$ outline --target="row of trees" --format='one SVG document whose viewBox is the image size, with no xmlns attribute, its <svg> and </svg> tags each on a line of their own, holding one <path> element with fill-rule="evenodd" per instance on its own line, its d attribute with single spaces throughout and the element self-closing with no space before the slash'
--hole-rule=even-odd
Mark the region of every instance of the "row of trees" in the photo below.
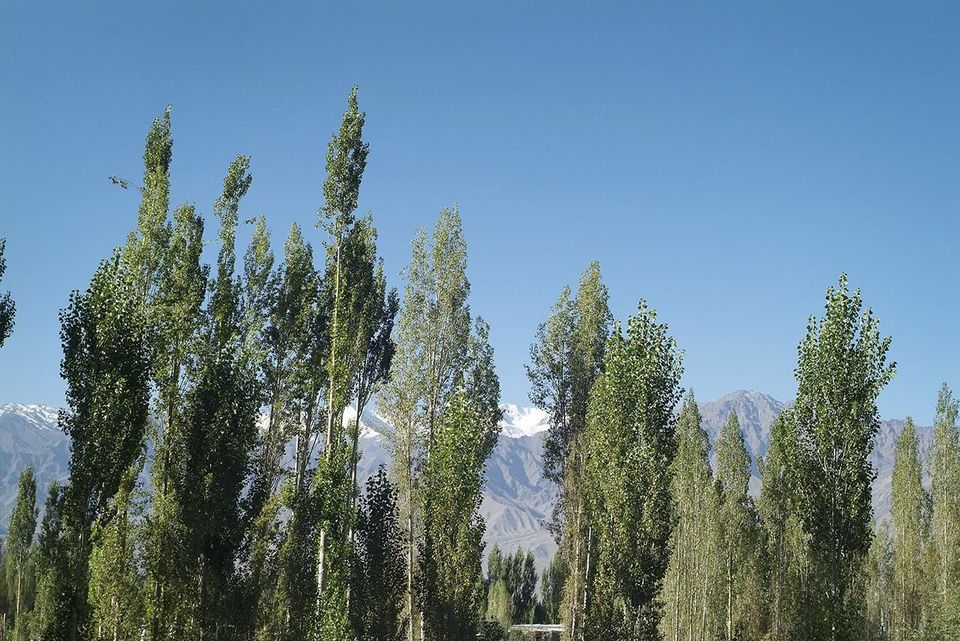
<svg viewBox="0 0 960 641">
<path fill-rule="evenodd" d="M 950 639 L 960 632 L 960 518 L 960 468 L 957 464 L 960 453 L 957 440 L 958 403 L 945 385 L 939 392 L 932 446 L 927 454 L 926 465 L 931 474 L 930 491 L 926 490 L 923 483 L 923 467 L 917 430 L 909 418 L 896 443 L 894 472 L 892 479 L 892 509 L 889 527 L 879 526 L 874 530 L 871 551 L 867 561 L 866 601 L 870 639 Z"/>
<path fill-rule="evenodd" d="M 484 524 L 479 512 L 484 465 L 499 435 L 499 387 L 486 323 L 470 314 L 465 242 L 457 209 L 443 210 L 431 235 L 422 230 L 414 240 L 402 296 L 387 287 L 372 217 L 355 215 L 368 151 L 354 88 L 339 130 L 329 143 L 318 226 L 324 233 L 319 257 L 299 226 L 293 224 L 278 258 L 264 217 L 251 219 L 252 240 L 239 257 L 240 204 L 252 181 L 248 156 L 232 161 L 213 209 L 219 236 L 215 265 L 204 265 L 205 220 L 190 203 L 170 209 L 171 126 L 169 109 L 154 122 L 147 137 L 137 225 L 123 246 L 99 265 L 87 291 L 73 293 L 60 318 L 66 402 L 59 424 L 72 441 L 68 483 L 50 487 L 37 537 L 36 480 L 25 471 L 4 555 L 7 578 L 3 606 L 9 638 L 19 640 L 159 639 L 461 639 L 477 636 L 484 596 L 482 562 Z M 373 399 L 395 427 L 393 477 L 383 469 L 364 484 L 358 477 L 360 417 Z M 127 189 L 132 181 L 114 177 L 113 182 Z"/>
<path fill-rule="evenodd" d="M 498 545 L 494 544 L 487 559 L 486 598 L 486 620 L 499 624 L 504 631 L 514 624 L 551 623 L 559 621 L 559 609 L 563 585 L 566 578 L 566 565 L 560 556 L 556 555 L 540 576 L 540 588 L 538 593 L 538 578 L 533 554 L 520 548 L 512 553 L 504 554 Z"/>
<path fill-rule="evenodd" d="M 677 414 L 682 356 L 666 329 L 643 301 L 624 327 L 612 320 L 597 263 L 586 268 L 576 292 L 565 287 L 532 346 L 528 370 L 532 401 L 547 412 L 551 422 L 545 443 L 545 472 L 559 485 L 560 497 L 551 524 L 568 572 L 559 609 L 566 639 L 832 639 L 952 639 L 960 635 L 960 562 L 960 452 L 958 448 L 957 405 L 945 386 L 940 394 L 929 469 L 933 479 L 931 493 L 924 491 L 915 429 L 909 422 L 899 440 L 894 477 L 892 535 L 872 522 L 871 485 L 875 475 L 869 460 L 880 424 L 875 400 L 896 369 L 886 360 L 891 340 L 880 335 L 877 320 L 843 276 L 827 293 L 823 318 L 810 320 L 798 350 L 796 403 L 773 424 L 769 452 L 759 464 L 763 485 L 757 501 L 748 493 L 751 463 L 736 416 L 732 414 L 711 448 L 692 393 L 687 393 Z"/>
<path fill-rule="evenodd" d="M 487 324 L 470 312 L 466 245 L 457 209 L 443 210 L 431 233 L 416 234 L 402 294 L 387 288 L 372 218 L 355 214 L 369 150 L 354 89 L 340 127 L 327 148 L 319 257 L 297 224 L 291 227 L 278 260 L 264 217 L 250 219 L 252 240 L 239 258 L 240 204 L 251 183 L 250 159 L 241 155 L 232 162 L 212 211 L 219 227 L 215 265 L 203 264 L 205 221 L 192 204 L 170 208 L 171 131 L 169 110 L 155 121 L 147 137 L 137 225 L 121 248 L 100 264 L 86 292 L 75 292 L 60 317 L 66 402 L 59 424 L 72 441 L 68 483 L 50 487 L 39 526 L 34 472 L 24 472 L 3 553 L 4 585 L 0 598 L 7 635 L 19 640 L 153 639 L 333 639 L 449 641 L 501 635 L 508 622 L 560 619 L 568 640 L 647 639 L 951 639 L 960 635 L 960 458 L 956 403 L 945 387 L 940 396 L 926 492 L 915 428 L 908 424 L 898 443 L 891 531 L 872 522 L 870 455 L 880 425 L 875 400 L 894 372 L 877 320 L 845 278 L 828 290 L 822 319 L 811 318 L 798 349 L 796 403 L 774 423 L 757 501 L 748 492 L 751 464 L 736 417 L 732 415 L 711 448 L 692 394 L 681 391 L 682 351 L 645 301 L 624 324 L 614 322 L 598 264 L 588 266 L 576 290 L 565 288 L 537 334 L 528 368 L 532 401 L 549 414 L 543 466 L 561 491 L 550 523 L 561 552 L 542 577 L 539 601 L 531 556 L 492 553 L 486 581 L 482 574 L 484 524 L 479 511 L 486 462 L 499 436 L 499 389 Z M 360 418 L 372 401 L 391 425 L 392 466 L 363 482 L 358 477 Z M 0 297 L 0 340 L 12 328 L 13 302 Z"/>
</svg>

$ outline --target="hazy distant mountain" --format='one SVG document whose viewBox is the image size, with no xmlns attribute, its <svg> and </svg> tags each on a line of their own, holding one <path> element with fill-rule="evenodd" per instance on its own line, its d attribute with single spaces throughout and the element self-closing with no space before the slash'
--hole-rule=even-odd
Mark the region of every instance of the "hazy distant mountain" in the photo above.
<svg viewBox="0 0 960 641">
<path fill-rule="evenodd" d="M 38 501 L 42 501 L 50 482 L 55 479 L 65 479 L 69 460 L 69 439 L 57 428 L 57 409 L 44 406 L 33 405 L 8 404 L 0 406 L 0 536 L 5 536 L 10 514 L 15 500 L 19 475 L 29 465 L 33 465 L 38 479 Z"/>
<path fill-rule="evenodd" d="M 533 550 L 539 566 L 543 567 L 557 548 L 546 527 L 557 491 L 542 475 L 542 434 L 547 428 L 545 413 L 537 409 L 505 404 L 501 438 L 487 466 L 487 483 L 481 507 L 487 526 L 485 541 L 489 546 L 496 542 L 508 551 L 520 546 Z M 65 478 L 69 456 L 69 440 L 57 427 L 57 409 L 36 405 L 0 405 L 0 536 L 4 535 L 15 497 L 18 475 L 29 464 L 34 464 L 39 482 L 38 497 L 42 501 L 51 480 Z M 770 425 L 787 404 L 759 392 L 739 391 L 699 405 L 706 431 L 713 440 L 731 412 L 736 412 L 753 462 L 751 490 L 758 493 L 760 484 L 756 461 L 765 455 L 769 446 Z M 875 510 L 878 518 L 885 518 L 890 508 L 890 478 L 892 473 L 894 444 L 905 422 L 899 420 L 883 421 L 871 461 L 879 473 L 873 488 Z M 366 411 L 362 420 L 360 478 L 364 479 L 382 464 L 389 465 L 389 425 L 379 417 Z M 933 437 L 930 428 L 918 428 L 923 454 L 928 448 Z M 348 412 L 347 421 L 356 415 Z"/>
</svg>

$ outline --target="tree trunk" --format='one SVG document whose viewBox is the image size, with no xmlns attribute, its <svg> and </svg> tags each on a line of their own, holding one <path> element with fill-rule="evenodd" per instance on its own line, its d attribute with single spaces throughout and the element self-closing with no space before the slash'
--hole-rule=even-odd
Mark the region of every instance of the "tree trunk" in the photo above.
<svg viewBox="0 0 960 641">
<path fill-rule="evenodd" d="M 335 278 L 333 318 L 331 328 L 332 341 L 330 354 L 331 360 L 328 389 L 326 446 L 325 455 L 329 460 L 333 443 L 334 409 L 334 394 L 336 367 L 339 303 L 340 297 L 342 229 L 338 224 L 336 239 L 335 262 Z M 317 582 L 318 586 L 317 600 L 319 608 L 326 579 L 325 571 L 326 528 L 322 528 L 320 532 L 320 548 L 318 558 Z"/>
</svg>

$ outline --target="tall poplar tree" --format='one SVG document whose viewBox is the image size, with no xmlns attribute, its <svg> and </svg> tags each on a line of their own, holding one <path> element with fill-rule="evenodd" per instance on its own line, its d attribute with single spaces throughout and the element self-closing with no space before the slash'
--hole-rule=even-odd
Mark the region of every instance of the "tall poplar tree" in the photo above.
<svg viewBox="0 0 960 641">
<path fill-rule="evenodd" d="M 564 288 L 548 319 L 538 327 L 536 339 L 530 350 L 530 363 L 526 368 L 531 385 L 530 400 L 548 414 L 550 426 L 544 440 L 544 472 L 546 477 L 558 484 L 560 490 L 550 526 L 561 547 L 561 553 L 570 570 L 566 584 L 561 616 L 570 639 L 582 639 L 582 622 L 590 571 L 588 561 L 593 540 L 587 515 L 582 480 L 585 476 L 585 450 L 582 435 L 585 429 L 590 389 L 601 370 L 605 343 L 609 334 L 611 320 L 607 290 L 601 279 L 599 264 L 593 261 L 583 273 L 575 297 L 568 286 Z"/>
<path fill-rule="evenodd" d="M 807 595 L 816 593 L 817 586 L 811 568 L 811 556 L 808 536 L 803 527 L 797 475 L 793 464 L 796 459 L 798 445 L 792 410 L 788 409 L 781 413 L 773 422 L 768 452 L 760 465 L 762 485 L 758 506 L 764 529 L 766 578 L 767 628 L 772 641 L 781 641 L 803 638 L 806 618 L 811 615 Z"/>
<path fill-rule="evenodd" d="M 110 506 L 110 517 L 98 524 L 93 533 L 96 544 L 91 555 L 90 584 L 90 599 L 93 624 L 91 632 L 94 639 L 118 641 L 138 641 L 145 628 L 145 586 L 140 571 L 144 564 L 143 521 L 145 509 L 143 498 L 137 486 L 137 477 L 142 468 L 143 457 L 128 469 Z"/>
<path fill-rule="evenodd" d="M 357 641 L 402 641 L 406 631 L 404 596 L 406 584 L 406 570 L 402 531 L 397 504 L 397 494 L 384 467 L 366 481 L 366 492 L 361 500 L 356 527 L 356 543 L 351 556 L 351 586 L 350 615 Z"/>
<path fill-rule="evenodd" d="M 55 480 L 49 487 L 44 506 L 44 514 L 39 531 L 35 556 L 37 584 L 36 599 L 33 611 L 30 616 L 30 638 L 46 641 L 57 641 L 67 638 L 70 587 L 69 582 L 69 552 L 65 538 L 63 509 L 65 493 L 63 487 Z"/>
<path fill-rule="evenodd" d="M 151 470 L 152 490 L 152 507 L 148 526 L 148 587 L 147 608 L 152 639 L 169 639 L 174 633 L 174 622 L 186 575 L 184 571 L 187 562 L 178 543 L 184 526 L 182 509 L 185 498 L 175 491 L 186 472 L 182 446 L 186 427 L 184 412 L 192 362 L 199 350 L 203 303 L 207 287 L 207 267 L 201 264 L 204 224 L 191 204 L 176 209 L 169 243 L 156 294 L 149 302 L 155 319 L 153 375 L 156 391 L 154 404 L 155 432 L 153 436 L 155 447 Z"/>
<path fill-rule="evenodd" d="M 759 639 L 763 633 L 761 560 L 758 553 L 762 548 L 761 531 L 757 511 L 749 491 L 751 460 L 745 446 L 736 413 L 731 412 L 716 441 L 716 481 L 720 497 L 719 524 L 723 554 L 724 614 L 724 637 L 727 641 Z"/>
<path fill-rule="evenodd" d="M 893 559 L 894 563 L 892 639 L 899 641 L 916 638 L 923 632 L 925 625 L 927 579 L 924 575 L 922 559 L 926 545 L 928 527 L 926 506 L 928 499 L 922 485 L 922 472 L 917 434 L 912 419 L 908 418 L 895 446 L 892 486 Z"/>
<path fill-rule="evenodd" d="M 66 622 L 66 638 L 73 641 L 87 635 L 90 611 L 88 600 L 90 555 L 92 548 L 91 534 L 94 526 L 104 516 L 126 473 L 143 450 L 149 405 L 150 350 L 147 340 L 147 326 L 133 278 L 117 256 L 100 264 L 87 292 L 73 292 L 69 306 L 61 314 L 61 337 L 64 354 L 60 370 L 67 385 L 66 397 L 68 409 L 61 411 L 60 426 L 71 439 L 70 483 L 66 490 L 63 509 L 64 538 L 68 547 L 69 575 L 68 592 L 63 603 L 67 610 L 54 613 L 54 617 Z"/>
<path fill-rule="evenodd" d="M 723 629 L 721 588 L 725 574 L 721 556 L 717 552 L 723 549 L 720 530 L 720 501 L 713 481 L 709 458 L 709 438 L 701 423 L 701 418 L 693 393 L 689 391 L 683 400 L 677 426 L 677 452 L 672 464 L 670 486 L 675 519 L 669 545 L 670 557 L 661 595 L 664 607 L 661 629 L 665 641 L 679 641 L 689 639 L 714 639 L 720 637 Z"/>
<path fill-rule="evenodd" d="M 886 641 L 889 637 L 892 626 L 893 580 L 893 545 L 888 528 L 884 526 L 875 526 L 870 550 L 867 557 L 864 596 L 864 625 L 861 633 L 863 641 Z"/>
<path fill-rule="evenodd" d="M 806 335 L 798 347 L 798 364 L 795 372 L 798 388 L 793 417 L 797 433 L 797 486 L 804 529 L 809 535 L 814 562 L 824 584 L 817 591 L 823 597 L 813 612 L 805 618 L 805 635 L 811 639 L 842 640 L 856 638 L 857 595 L 862 579 L 863 562 L 871 541 L 871 483 L 876 474 L 868 460 L 880 424 L 876 403 L 877 395 L 893 376 L 895 365 L 886 363 L 891 339 L 881 337 L 877 320 L 869 308 L 864 309 L 859 289 L 850 293 L 846 275 L 841 275 L 838 285 L 827 289 L 824 317 L 818 321 L 810 317 Z"/>
<path fill-rule="evenodd" d="M 367 231 L 356 224 L 355 212 L 369 148 L 362 137 L 365 115 L 358 107 L 357 90 L 355 86 L 351 91 L 339 131 L 329 142 L 326 160 L 327 175 L 323 187 L 325 203 L 320 212 L 320 222 L 330 235 L 325 289 L 330 301 L 331 317 L 329 329 L 330 341 L 329 355 L 325 367 L 327 375 L 326 431 L 324 455 L 317 476 L 317 488 L 326 498 L 322 505 L 317 566 L 318 603 L 323 634 L 335 638 L 347 634 L 348 618 L 345 597 L 348 579 L 343 569 L 347 560 L 347 543 L 350 515 L 346 509 L 349 499 L 349 473 L 341 422 L 344 409 L 349 401 L 354 375 L 351 361 L 357 329 L 357 297 L 362 293 L 353 289 L 357 275 L 346 262 L 350 241 L 363 245 Z M 332 577 L 334 583 L 328 591 L 327 584 Z"/>
<path fill-rule="evenodd" d="M 6 599 L 8 610 L 6 619 L 18 632 L 14 638 L 19 640 L 26 629 L 23 620 L 24 616 L 32 607 L 33 576 L 31 559 L 32 545 L 37 524 L 36 481 L 32 466 L 28 466 L 20 475 L 15 503 L 10 519 L 3 551 L 5 577 Z"/>
<path fill-rule="evenodd" d="M 479 631 L 484 592 L 482 569 L 484 522 L 479 510 L 482 497 L 486 461 L 496 444 L 500 431 L 499 382 L 493 368 L 493 353 L 489 343 L 489 327 L 479 318 L 470 341 L 466 367 L 456 375 L 453 389 L 442 410 L 438 412 L 423 471 L 422 508 L 424 528 L 420 546 L 419 586 L 418 595 L 420 609 L 423 614 L 423 634 L 428 641 L 452 641 L 476 637 Z"/>
<path fill-rule="evenodd" d="M 656 313 L 641 300 L 636 315 L 629 318 L 625 334 L 616 326 L 606 346 L 603 369 L 591 393 L 586 432 L 589 515 L 596 540 L 596 568 L 591 580 L 584 630 L 586 639 L 657 639 L 662 607 L 659 594 L 669 559 L 668 545 L 673 518 L 670 491 L 670 467 L 676 451 L 676 418 L 673 412 L 680 395 L 681 356 L 665 325 L 656 321 Z"/>
<path fill-rule="evenodd" d="M 931 477 L 932 520 L 930 530 L 930 542 L 932 565 L 929 580 L 930 589 L 929 594 L 933 611 L 932 622 L 932 635 L 939 640 L 960 637 L 960 430 L 957 425 L 958 403 L 945 383 L 939 391 L 934 428 L 933 445 L 930 455 L 929 465 Z"/>
<path fill-rule="evenodd" d="M 458 209 L 443 209 L 430 237 L 421 229 L 413 240 L 411 261 L 405 272 L 406 281 L 402 305 L 394 331 L 396 347 L 390 380 L 378 396 L 378 406 L 394 427 L 391 443 L 393 469 L 400 498 L 400 507 L 406 538 L 408 575 L 407 586 L 408 641 L 412 641 L 421 625 L 418 609 L 417 580 L 420 562 L 416 554 L 422 530 L 420 468 L 428 460 L 433 447 L 433 433 L 454 389 L 457 375 L 464 373 L 470 341 L 470 312 L 467 302 L 470 287 L 466 275 L 466 246 Z"/>
<path fill-rule="evenodd" d="M 248 157 L 238 156 L 230 165 L 213 212 L 220 221 L 220 250 L 201 329 L 197 359 L 191 371 L 183 418 L 184 428 L 179 445 L 183 459 L 183 476 L 178 480 L 183 518 L 182 552 L 190 570 L 181 600 L 185 607 L 182 638 L 232 638 L 236 637 L 237 556 L 246 529 L 241 496 L 248 481 L 247 471 L 256 436 L 256 419 L 259 409 L 253 370 L 243 352 L 243 312 L 241 302 L 242 281 L 236 274 L 236 238 L 239 205 L 251 182 Z"/>
</svg>

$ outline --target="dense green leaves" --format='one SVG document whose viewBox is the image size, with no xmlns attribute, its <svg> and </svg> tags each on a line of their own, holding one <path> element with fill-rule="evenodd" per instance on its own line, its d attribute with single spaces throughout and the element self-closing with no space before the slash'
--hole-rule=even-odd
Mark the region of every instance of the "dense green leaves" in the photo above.
<svg viewBox="0 0 960 641">
<path fill-rule="evenodd" d="M 397 493 L 389 479 L 385 469 L 381 466 L 377 473 L 366 482 L 366 492 L 360 504 L 356 527 L 356 542 L 351 561 L 351 585 L 350 616 L 358 641 L 398 641 L 403 638 L 406 628 L 404 596 L 406 588 L 406 562 L 404 553 L 403 536 L 397 504 Z"/>
<path fill-rule="evenodd" d="M 6 620 L 12 622 L 14 627 L 18 632 L 18 638 L 25 638 L 26 625 L 25 614 L 32 609 L 33 603 L 34 581 L 32 544 L 37 525 L 36 480 L 32 467 L 27 467 L 20 475 L 16 500 L 7 531 L 8 535 L 3 550 L 4 585 L 6 609 Z"/>
<path fill-rule="evenodd" d="M 629 318 L 625 334 L 616 326 L 606 346 L 603 369 L 592 390 L 586 431 L 587 449 L 588 506 L 596 548 L 595 570 L 588 564 L 587 576 L 593 586 L 586 606 L 585 639 L 657 639 L 662 604 L 658 596 L 669 559 L 668 549 L 673 509 L 670 488 L 670 466 L 676 451 L 676 418 L 673 412 L 680 395 L 681 356 L 665 325 L 657 322 L 656 313 L 640 301 L 637 314 Z"/>
<path fill-rule="evenodd" d="M 892 480 L 892 495 L 893 551 L 894 573 L 897 578 L 893 585 L 892 616 L 892 638 L 898 641 L 916 638 L 926 626 L 924 619 L 924 605 L 927 601 L 927 581 L 923 575 L 924 567 L 922 560 L 927 537 L 927 497 L 922 484 L 922 472 L 916 430 L 912 420 L 908 419 L 897 441 L 895 452 L 895 463 Z"/>
<path fill-rule="evenodd" d="M 817 589 L 823 599 L 806 619 L 806 630 L 809 638 L 840 639 L 854 638 L 856 633 L 856 580 L 872 538 L 870 527 L 872 513 L 870 485 L 875 473 L 868 460 L 879 425 L 876 401 L 880 391 L 891 379 L 895 366 L 886 362 L 891 340 L 880 336 L 879 323 L 869 308 L 864 309 L 859 291 L 849 292 L 845 274 L 836 288 L 828 288 L 824 316 L 820 321 L 810 319 L 805 337 L 798 348 L 798 364 L 795 372 L 798 385 L 796 404 L 793 414 L 797 435 L 797 493 L 804 530 L 809 534 L 813 560 L 824 583 Z"/>
<path fill-rule="evenodd" d="M 677 452 L 672 464 L 670 487 L 675 519 L 670 540 L 670 558 L 661 595 L 665 612 L 660 626 L 665 640 L 717 638 L 724 627 L 720 616 L 721 604 L 727 605 L 721 596 L 725 575 L 722 553 L 725 549 L 720 530 L 720 499 L 714 486 L 709 460 L 709 439 L 701 424 L 701 417 L 692 393 L 688 393 L 683 401 L 677 425 Z"/>
<path fill-rule="evenodd" d="M 0 348 L 11 334 L 13 329 L 16 309 L 15 304 L 9 292 L 0 294 Z M 6 239 L 0 238 L 0 281 L 6 270 L 6 260 L 4 255 L 6 243 Z"/>
<path fill-rule="evenodd" d="M 583 273 L 575 297 L 568 286 L 564 288 L 548 319 L 538 327 L 536 339 L 530 350 L 530 364 L 525 368 L 531 384 L 530 400 L 549 415 L 549 429 L 544 440 L 544 475 L 559 485 L 560 493 L 555 504 L 550 527 L 561 546 L 561 554 L 569 571 L 569 580 L 565 584 L 560 617 L 570 638 L 582 639 L 584 610 L 589 580 L 588 561 L 593 543 L 584 493 L 586 447 L 584 438 L 590 390 L 603 365 L 603 356 L 611 320 L 608 304 L 608 292 L 601 279 L 599 264 L 593 261 Z"/>
</svg>

